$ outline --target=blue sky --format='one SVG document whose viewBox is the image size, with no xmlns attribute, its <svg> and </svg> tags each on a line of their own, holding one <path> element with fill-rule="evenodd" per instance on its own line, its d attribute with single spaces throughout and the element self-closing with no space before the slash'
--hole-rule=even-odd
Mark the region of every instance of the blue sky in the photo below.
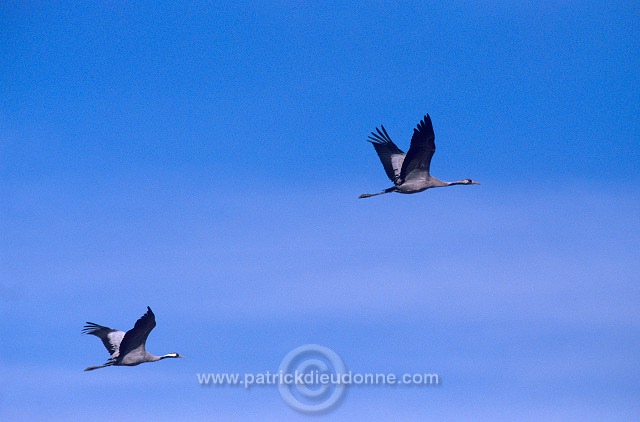
<svg viewBox="0 0 640 422">
<path fill-rule="evenodd" d="M 0 417 L 8 419 L 110 420 L 114 417 L 165 420 L 327 419 L 462 420 L 636 420 L 640 415 L 637 394 L 640 389 L 640 225 L 639 221 L 640 7 L 634 2 L 466 2 L 462 3 L 282 2 L 137 2 L 56 3 L 10 2 L 0 7 L 0 328 Z M 336 410 L 316 418 L 289 409 L 274 386 L 253 389 L 201 387 L 196 372 L 273 372 L 291 349 L 312 342 L 334 349 L 351 370 L 363 372 L 437 372 L 444 381 L 439 387 L 352 387 Z M 391 186 L 366 136 L 383 123 L 394 141 L 406 151 L 413 128 L 426 112 L 432 116 L 438 149 L 430 169 L 441 180 L 475 179 L 481 186 L 437 189 L 410 196 L 392 194 L 360 201 L 356 196 Z M 79 334 L 85 320 L 127 330 L 149 305 L 159 321 L 147 344 L 152 353 L 180 352 L 189 359 L 84 373 L 82 369 L 107 358 L 99 340 Z"/>
</svg>

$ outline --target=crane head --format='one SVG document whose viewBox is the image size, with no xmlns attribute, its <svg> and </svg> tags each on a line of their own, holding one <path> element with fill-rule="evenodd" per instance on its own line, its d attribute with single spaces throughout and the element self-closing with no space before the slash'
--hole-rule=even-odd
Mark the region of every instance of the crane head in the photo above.
<svg viewBox="0 0 640 422">
<path fill-rule="evenodd" d="M 161 358 L 184 358 L 186 357 L 182 356 L 175 352 L 171 352 L 173 353 L 169 353 L 162 356 Z"/>
</svg>

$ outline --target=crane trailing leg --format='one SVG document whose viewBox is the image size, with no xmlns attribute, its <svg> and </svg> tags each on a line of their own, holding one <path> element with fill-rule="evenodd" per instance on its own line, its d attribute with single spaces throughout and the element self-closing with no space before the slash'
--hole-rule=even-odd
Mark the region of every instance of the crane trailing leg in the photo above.
<svg viewBox="0 0 640 422">
<path fill-rule="evenodd" d="M 366 198 L 379 195 L 389 193 L 398 191 L 397 190 L 396 186 L 389 188 L 377 193 L 369 194 L 363 194 L 358 197 L 360 198 Z"/>
</svg>

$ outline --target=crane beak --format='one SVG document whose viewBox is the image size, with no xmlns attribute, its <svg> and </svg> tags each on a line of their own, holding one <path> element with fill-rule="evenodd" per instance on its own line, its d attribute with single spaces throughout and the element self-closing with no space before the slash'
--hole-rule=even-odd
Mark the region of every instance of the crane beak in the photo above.
<svg viewBox="0 0 640 422">
<path fill-rule="evenodd" d="M 480 183 L 473 181 L 472 180 L 471 184 L 479 185 Z"/>
</svg>

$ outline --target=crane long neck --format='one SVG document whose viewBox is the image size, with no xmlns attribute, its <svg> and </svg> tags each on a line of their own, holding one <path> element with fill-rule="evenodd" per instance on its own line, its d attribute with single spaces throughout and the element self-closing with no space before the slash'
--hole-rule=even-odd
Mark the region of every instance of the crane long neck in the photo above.
<svg viewBox="0 0 640 422">
<path fill-rule="evenodd" d="M 431 175 L 429 182 L 430 186 L 433 187 L 445 187 L 449 186 L 453 183 L 456 183 L 454 182 L 446 182 L 438 179 L 432 176 Z"/>
<path fill-rule="evenodd" d="M 154 362 L 160 360 L 164 358 L 164 356 L 157 356 L 147 352 L 145 361 L 148 362 Z"/>
<path fill-rule="evenodd" d="M 151 354 L 147 352 L 145 360 L 145 362 L 154 362 L 167 358 L 174 358 L 178 357 L 177 354 L 173 353 L 168 354 L 160 356 L 158 356 Z"/>
</svg>

